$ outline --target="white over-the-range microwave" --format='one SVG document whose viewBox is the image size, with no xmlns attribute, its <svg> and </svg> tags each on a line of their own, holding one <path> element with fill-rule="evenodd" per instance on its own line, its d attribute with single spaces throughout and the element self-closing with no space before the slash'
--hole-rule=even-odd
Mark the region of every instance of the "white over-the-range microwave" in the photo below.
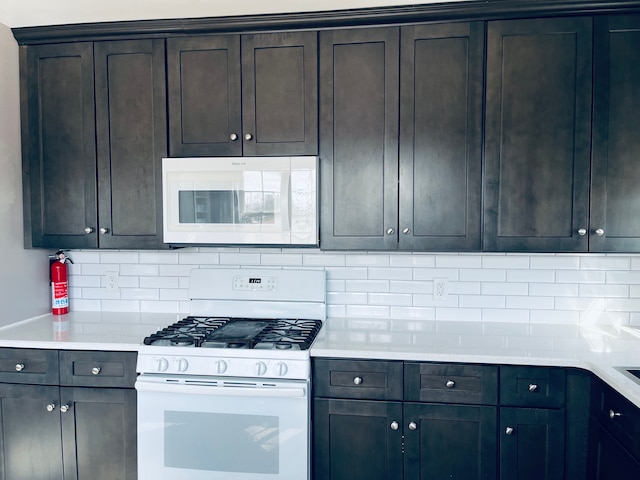
<svg viewBox="0 0 640 480">
<path fill-rule="evenodd" d="M 162 164 L 163 210 L 163 241 L 167 244 L 272 245 L 318 246 L 318 159 L 314 156 L 284 156 L 280 157 L 228 157 L 164 158 Z"/>
</svg>

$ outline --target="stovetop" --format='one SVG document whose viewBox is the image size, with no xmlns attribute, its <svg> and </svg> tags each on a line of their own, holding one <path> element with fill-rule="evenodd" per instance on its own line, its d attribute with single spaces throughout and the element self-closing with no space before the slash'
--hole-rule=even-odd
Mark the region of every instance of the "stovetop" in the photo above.
<svg viewBox="0 0 640 480">
<path fill-rule="evenodd" d="M 323 324 L 320 320 L 308 319 L 261 319 L 189 316 L 145 338 L 143 344 L 157 347 L 168 346 L 175 347 L 271 350 L 308 350 Z"/>
</svg>

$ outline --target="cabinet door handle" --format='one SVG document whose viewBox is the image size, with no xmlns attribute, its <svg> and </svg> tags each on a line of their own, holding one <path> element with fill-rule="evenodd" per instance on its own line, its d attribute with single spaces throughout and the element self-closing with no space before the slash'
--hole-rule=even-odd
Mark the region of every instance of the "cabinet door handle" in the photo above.
<svg viewBox="0 0 640 480">
<path fill-rule="evenodd" d="M 528 389 L 531 392 L 536 392 L 538 389 L 538 385 L 536 384 L 529 384 Z"/>
<path fill-rule="evenodd" d="M 579 228 L 577 232 L 579 236 L 583 236 L 586 235 L 587 231 L 585 228 Z"/>
<path fill-rule="evenodd" d="M 15 370 L 18 372 L 20 372 L 24 370 L 25 369 L 25 365 L 23 363 L 19 363 L 15 365 Z"/>
<path fill-rule="evenodd" d="M 605 232 L 604 229 L 600 228 L 597 228 L 594 233 L 598 236 L 603 236 Z"/>
<path fill-rule="evenodd" d="M 107 234 L 109 231 L 109 229 L 104 227 L 101 227 L 99 230 L 100 234 L 103 235 Z"/>
<path fill-rule="evenodd" d="M 65 413 L 70 409 L 69 405 L 65 404 L 60 407 L 60 411 L 63 413 Z"/>
<path fill-rule="evenodd" d="M 398 430 L 399 426 L 398 422 L 396 421 L 392 421 L 390 425 L 390 428 L 395 431 Z"/>
<path fill-rule="evenodd" d="M 418 427 L 416 423 L 415 422 L 411 422 L 408 424 L 408 428 L 413 431 L 417 430 Z"/>
<path fill-rule="evenodd" d="M 55 409 L 55 404 L 53 403 L 51 403 L 46 406 L 46 410 L 49 412 L 53 412 Z"/>
<path fill-rule="evenodd" d="M 393 235 L 395 233 L 395 229 L 393 228 L 388 228 L 386 231 L 387 235 Z"/>
<path fill-rule="evenodd" d="M 247 141 L 248 141 L 252 140 L 253 136 L 251 133 L 247 133 L 244 135 L 244 139 Z"/>
<path fill-rule="evenodd" d="M 85 234 L 90 234 L 94 232 L 94 228 L 90 227 L 85 227 L 86 228 L 84 230 Z"/>
<path fill-rule="evenodd" d="M 411 230 L 407 227 L 405 227 L 402 231 L 402 232 L 404 235 L 408 235 L 409 234 Z"/>
<path fill-rule="evenodd" d="M 362 384 L 363 380 L 361 377 L 357 376 L 353 379 L 353 383 L 356 385 L 358 385 Z"/>
<path fill-rule="evenodd" d="M 507 435 L 512 435 L 514 432 L 514 428 L 509 426 L 505 429 L 506 436 Z"/>
<path fill-rule="evenodd" d="M 622 414 L 618 412 L 614 412 L 613 410 L 609 410 L 609 417 L 610 419 L 614 419 L 616 417 L 621 417 L 622 415 Z"/>
<path fill-rule="evenodd" d="M 232 141 L 236 141 L 238 139 L 238 135 L 236 133 L 232 133 L 231 135 L 230 133 L 230 140 Z"/>
<path fill-rule="evenodd" d="M 452 380 L 448 380 L 446 383 L 446 387 L 451 389 L 455 387 L 455 382 Z"/>
<path fill-rule="evenodd" d="M 101 371 L 101 367 L 93 367 L 91 371 L 92 374 L 94 375 L 98 375 Z"/>
</svg>

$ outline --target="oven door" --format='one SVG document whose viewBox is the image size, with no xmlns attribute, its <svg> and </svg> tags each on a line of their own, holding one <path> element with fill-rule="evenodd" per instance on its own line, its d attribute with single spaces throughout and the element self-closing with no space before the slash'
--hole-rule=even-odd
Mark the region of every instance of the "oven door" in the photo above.
<svg viewBox="0 0 640 480">
<path fill-rule="evenodd" d="M 138 462 L 139 480 L 299 480 L 309 478 L 309 381 L 253 381 L 249 379 L 140 375 L 136 383 L 138 394 Z"/>
</svg>

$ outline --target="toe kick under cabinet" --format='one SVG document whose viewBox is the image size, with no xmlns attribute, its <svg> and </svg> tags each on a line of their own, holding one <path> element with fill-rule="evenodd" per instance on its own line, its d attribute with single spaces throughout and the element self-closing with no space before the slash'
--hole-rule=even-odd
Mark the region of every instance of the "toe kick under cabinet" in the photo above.
<svg viewBox="0 0 640 480">
<path fill-rule="evenodd" d="M 567 405 L 569 386 L 576 382 L 574 375 L 561 368 L 339 359 L 316 358 L 313 364 L 313 480 L 409 480 L 426 479 L 541 480 L 580 479 L 585 473 L 583 463 L 586 444 L 568 438 L 570 418 L 573 432 L 586 438 L 587 420 L 579 404 L 571 415 L 567 415 Z M 578 381 L 585 377 L 576 372 Z"/>
<path fill-rule="evenodd" d="M 74 351 L 0 348 L 0 477 L 4 480 L 128 480 L 136 478 L 136 396 L 134 387 L 136 352 Z"/>
</svg>

